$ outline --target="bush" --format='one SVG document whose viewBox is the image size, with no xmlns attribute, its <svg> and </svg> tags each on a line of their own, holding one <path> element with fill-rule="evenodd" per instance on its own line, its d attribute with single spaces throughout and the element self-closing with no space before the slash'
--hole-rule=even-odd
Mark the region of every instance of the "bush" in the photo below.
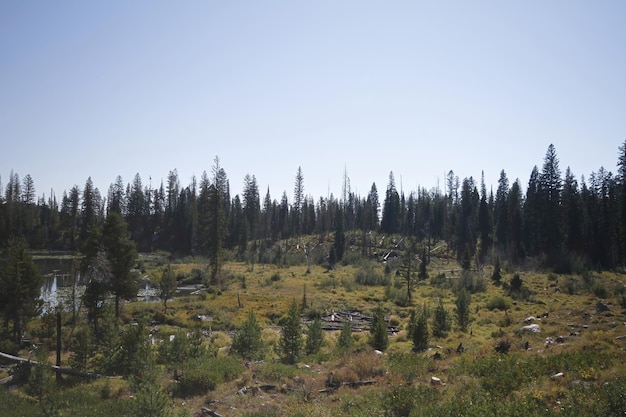
<svg viewBox="0 0 626 417">
<path fill-rule="evenodd" d="M 411 383 L 417 379 L 423 377 L 428 374 L 428 369 L 431 367 L 432 363 L 431 359 L 423 355 L 417 355 L 413 353 L 401 352 L 389 354 L 388 360 L 389 368 L 392 373 L 399 376 L 407 383 Z"/>
<path fill-rule="evenodd" d="M 182 366 L 183 371 L 182 375 L 177 386 L 177 394 L 182 397 L 201 395 L 213 390 L 218 384 L 232 380 L 239 376 L 243 371 L 243 367 L 239 359 L 232 357 L 207 357 L 188 361 Z"/>
<path fill-rule="evenodd" d="M 432 277 L 431 276 L 430 283 L 433 287 L 444 288 L 451 288 L 452 286 L 452 280 L 447 279 L 445 273 L 441 273 L 437 275 Z"/>
<path fill-rule="evenodd" d="M 264 382 L 274 382 L 278 383 L 283 381 L 293 379 L 296 375 L 296 368 L 292 366 L 280 363 L 266 363 L 261 365 L 258 369 L 258 375 L 260 380 Z"/>
<path fill-rule="evenodd" d="M 605 299 L 608 295 L 608 292 L 602 283 L 598 282 L 596 282 L 592 285 L 591 289 L 594 294 L 599 298 Z"/>
<path fill-rule="evenodd" d="M 506 311 L 510 309 L 511 308 L 511 304 L 509 301 L 504 298 L 500 296 L 496 296 L 488 301 L 486 306 L 488 310 L 492 311 L 496 309 L 502 311 Z"/>
<path fill-rule="evenodd" d="M 390 282 L 390 276 L 382 274 L 371 267 L 363 267 L 359 268 L 355 274 L 355 280 L 358 284 L 370 286 L 383 285 L 388 285 Z"/>
</svg>

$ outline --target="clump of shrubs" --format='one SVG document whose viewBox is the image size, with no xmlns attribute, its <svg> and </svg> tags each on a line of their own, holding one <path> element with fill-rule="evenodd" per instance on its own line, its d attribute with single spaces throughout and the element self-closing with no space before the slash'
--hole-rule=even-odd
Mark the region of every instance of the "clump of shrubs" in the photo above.
<svg viewBox="0 0 626 417">
<path fill-rule="evenodd" d="M 383 285 L 388 285 L 390 282 L 390 275 L 384 275 L 378 271 L 371 267 L 360 267 L 355 274 L 355 280 L 358 284 L 363 285 L 372 286 Z"/>
<path fill-rule="evenodd" d="M 508 300 L 503 297 L 499 296 L 496 296 L 488 301 L 486 306 L 488 310 L 492 311 L 495 310 L 506 311 L 510 309 L 511 308 L 511 304 Z"/>
</svg>

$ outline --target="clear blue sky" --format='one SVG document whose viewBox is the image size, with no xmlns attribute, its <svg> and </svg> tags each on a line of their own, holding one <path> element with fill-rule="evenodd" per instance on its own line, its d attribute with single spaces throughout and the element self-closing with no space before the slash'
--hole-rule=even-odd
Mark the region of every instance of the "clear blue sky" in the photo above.
<svg viewBox="0 0 626 417">
<path fill-rule="evenodd" d="M 619 148 L 626 138 L 626 1 L 620 1 L 277 1 L 35 1 L 7 0 L 0 2 L 0 176 L 5 187 L 10 171 L 33 176 L 38 197 L 54 188 L 58 199 L 76 183 L 82 189 L 89 175 L 104 196 L 118 174 L 127 183 L 139 172 L 145 185 L 157 186 L 176 167 L 183 186 L 210 169 L 216 154 L 227 173 L 233 195 L 241 191 L 244 175 L 255 174 L 263 196 L 269 185 L 272 197 L 279 200 L 284 189 L 292 199 L 296 170 L 303 167 L 305 194 L 315 197 L 340 194 L 345 168 L 353 190 L 365 196 L 374 181 L 383 197 L 390 170 L 405 191 L 445 184 L 444 174 L 452 169 L 460 178 L 472 176 L 478 180 L 483 170 L 488 184 L 496 184 L 500 170 L 505 170 L 511 182 L 519 178 L 525 188 L 533 165 L 541 166 L 548 144 L 555 144 L 562 171 L 569 165 L 578 178 L 604 167 L 614 172 Z"/>
</svg>

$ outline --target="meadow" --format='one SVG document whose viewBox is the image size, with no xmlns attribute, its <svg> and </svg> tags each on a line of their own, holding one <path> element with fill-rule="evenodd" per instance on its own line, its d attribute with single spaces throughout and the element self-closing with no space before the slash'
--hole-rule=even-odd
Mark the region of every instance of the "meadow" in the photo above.
<svg viewBox="0 0 626 417">
<path fill-rule="evenodd" d="M 144 274 L 157 283 L 165 266 L 171 265 L 180 286 L 188 289 L 167 302 L 132 302 L 124 305 L 117 329 L 122 336 L 137 327 L 137 337 L 147 341 L 150 366 L 129 376 L 88 380 L 66 376 L 61 384 L 51 384 L 52 371 L 39 374 L 32 369 L 28 379 L 8 390 L 0 388 L 0 415 L 169 415 L 173 416 L 210 415 L 250 417 L 273 416 L 447 416 L 624 415 L 626 411 L 626 278 L 620 271 L 583 271 L 561 276 L 531 265 L 519 266 L 502 265 L 500 281 L 493 281 L 493 266 L 464 272 L 442 243 L 433 245 L 426 278 L 415 280 L 410 301 L 401 269 L 403 252 L 401 246 L 383 263 L 379 257 L 363 257 L 356 248 L 349 248 L 342 262 L 330 269 L 323 254 L 301 249 L 315 245 L 298 241 L 272 263 L 251 262 L 249 257 L 234 255 L 224 264 L 220 284 L 207 286 L 208 262 L 199 258 L 172 259 L 165 253 L 139 255 Z M 334 313 L 347 312 L 369 317 L 381 307 L 389 330 L 389 345 L 382 353 L 371 346 L 367 327 L 352 332 L 353 343 L 348 349 L 338 347 L 339 331 L 324 331 L 324 344 L 316 354 L 302 353 L 295 364 L 283 363 L 278 345 L 292 303 L 299 305 L 303 336 L 314 317 L 326 319 Z M 230 344 L 251 311 L 261 327 L 262 357 L 247 361 L 232 353 Z M 412 310 L 427 316 L 430 333 L 427 350 L 416 352 L 413 348 L 409 325 Z M 63 365 L 76 356 L 76 334 L 88 325 L 84 316 L 71 328 L 69 313 L 63 313 Z M 29 330 L 53 363 L 54 333 L 46 316 L 31 323 Z M 454 317 L 457 297 L 462 288 L 470 291 L 469 324 L 462 330 Z M 432 336 L 433 312 L 440 300 L 448 314 L 451 327 L 442 338 Z M 87 357 L 86 370 L 98 370 L 98 361 Z M 202 353 L 175 356 L 193 346 Z M 143 386 L 142 378 L 151 381 L 150 391 Z M 36 355 L 22 348 L 20 356 Z M 13 369 L 5 368 L 1 379 Z"/>
</svg>

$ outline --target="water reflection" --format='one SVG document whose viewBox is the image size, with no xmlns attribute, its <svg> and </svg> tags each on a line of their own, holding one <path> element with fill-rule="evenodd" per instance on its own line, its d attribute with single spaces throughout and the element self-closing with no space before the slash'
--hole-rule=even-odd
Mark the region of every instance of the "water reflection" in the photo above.
<svg viewBox="0 0 626 417">
<path fill-rule="evenodd" d="M 82 279 L 76 263 L 74 259 L 60 258 L 40 258 L 34 260 L 44 277 L 44 282 L 41 288 L 41 298 L 44 304 L 43 314 L 54 309 L 59 306 L 68 311 L 76 310 L 80 308 L 81 304 L 81 298 L 84 293 L 86 284 Z M 153 287 L 148 276 L 142 276 L 137 297 L 137 301 L 158 301 L 158 288 Z"/>
</svg>

